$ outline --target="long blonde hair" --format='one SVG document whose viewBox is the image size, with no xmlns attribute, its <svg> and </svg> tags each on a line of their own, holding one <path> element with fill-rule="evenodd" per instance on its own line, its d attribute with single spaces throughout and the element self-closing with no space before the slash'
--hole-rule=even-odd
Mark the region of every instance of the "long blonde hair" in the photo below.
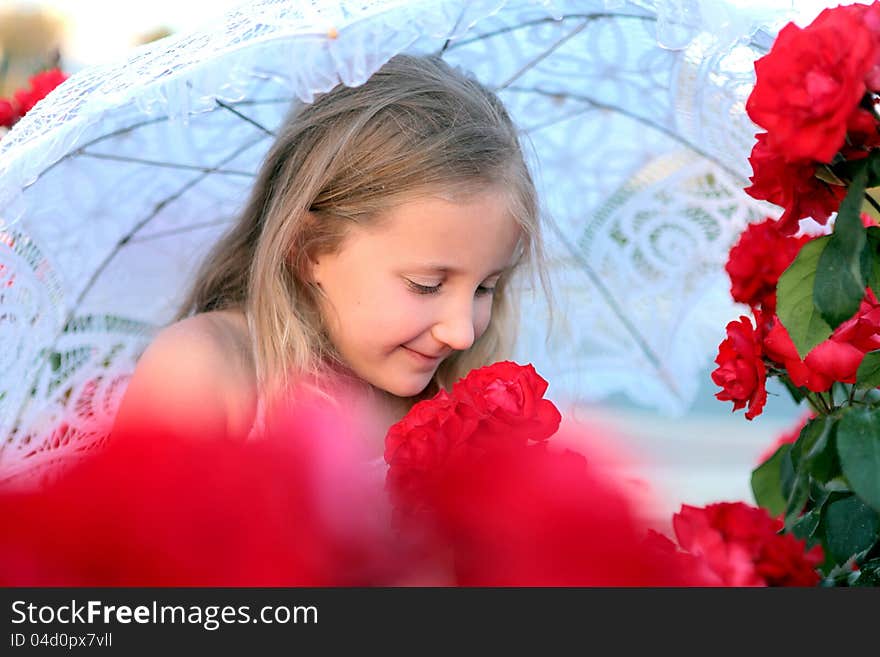
<svg viewBox="0 0 880 657">
<path fill-rule="evenodd" d="M 544 282 L 536 190 L 522 154 L 518 133 L 500 100 L 479 82 L 434 56 L 396 55 L 359 87 L 338 86 L 309 104 L 297 103 L 282 125 L 260 171 L 247 204 L 234 227 L 217 243 L 203 264 L 177 318 L 205 311 L 233 308 L 243 310 L 248 318 L 260 394 L 270 401 L 289 385 L 292 376 L 319 381 L 328 364 L 340 364 L 339 356 L 328 339 L 318 309 L 316 288 L 306 280 L 307 264 L 314 256 L 337 251 L 350 226 L 375 220 L 414 193 L 473 194 L 489 186 L 506 191 L 511 214 L 522 229 L 519 265 L 530 264 Z M 517 309 L 508 278 L 502 277 L 495 289 L 491 320 L 485 333 L 467 350 L 447 357 L 420 398 L 447 387 L 470 370 L 508 357 L 515 338 L 513 322 Z"/>
</svg>

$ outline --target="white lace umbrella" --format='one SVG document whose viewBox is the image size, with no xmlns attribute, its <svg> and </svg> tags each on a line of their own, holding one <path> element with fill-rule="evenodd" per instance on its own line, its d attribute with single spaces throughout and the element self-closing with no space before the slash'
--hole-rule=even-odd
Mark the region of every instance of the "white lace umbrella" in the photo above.
<svg viewBox="0 0 880 657">
<path fill-rule="evenodd" d="M 257 0 L 201 31 L 173 36 L 135 50 L 127 60 L 78 72 L 21 120 L 0 144 L 0 468 L 23 469 L 95 444 L 106 430 L 127 378 L 153 330 L 168 321 L 197 262 L 240 209 L 273 133 L 295 97 L 307 101 L 338 83 L 358 85 L 396 53 L 440 53 L 497 91 L 531 145 L 528 156 L 551 227 L 548 235 L 558 303 L 556 331 L 547 345 L 535 301 L 529 301 L 517 360 L 532 362 L 550 382 L 553 399 L 597 400 L 615 391 L 666 413 L 681 413 L 694 400 L 699 374 L 711 361 L 727 320 L 735 314 L 722 268 L 728 247 L 746 223 L 767 213 L 744 194 L 754 129 L 742 109 L 753 80 L 753 60 L 768 47 L 782 14 L 739 10 L 725 2 L 426 0 L 340 3 Z"/>
</svg>

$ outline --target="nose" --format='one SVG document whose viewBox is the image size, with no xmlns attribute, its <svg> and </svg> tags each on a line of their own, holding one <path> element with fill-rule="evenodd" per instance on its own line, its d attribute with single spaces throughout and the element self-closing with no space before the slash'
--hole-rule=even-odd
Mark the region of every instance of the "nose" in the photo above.
<svg viewBox="0 0 880 657">
<path fill-rule="evenodd" d="M 471 347 L 475 339 L 475 311 L 473 298 L 462 301 L 456 301 L 448 304 L 432 326 L 431 333 L 435 340 L 444 344 L 453 350 L 462 351 Z"/>
</svg>

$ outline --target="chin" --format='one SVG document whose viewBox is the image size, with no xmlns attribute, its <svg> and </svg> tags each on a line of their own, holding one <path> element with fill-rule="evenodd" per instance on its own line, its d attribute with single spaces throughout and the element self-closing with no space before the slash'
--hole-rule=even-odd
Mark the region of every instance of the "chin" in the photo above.
<svg viewBox="0 0 880 657">
<path fill-rule="evenodd" d="M 397 397 L 412 397 L 418 395 L 426 389 L 430 383 L 433 376 L 421 380 L 385 381 L 374 385 Z"/>
</svg>

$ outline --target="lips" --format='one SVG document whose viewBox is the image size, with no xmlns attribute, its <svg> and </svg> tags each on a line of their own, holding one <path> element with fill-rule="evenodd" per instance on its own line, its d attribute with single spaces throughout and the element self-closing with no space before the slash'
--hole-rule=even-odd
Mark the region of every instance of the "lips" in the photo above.
<svg viewBox="0 0 880 657">
<path fill-rule="evenodd" d="M 418 357 L 427 361 L 436 361 L 440 360 L 446 356 L 448 352 L 437 354 L 439 355 L 428 355 L 408 347 L 402 345 L 405 350 Z"/>
</svg>

